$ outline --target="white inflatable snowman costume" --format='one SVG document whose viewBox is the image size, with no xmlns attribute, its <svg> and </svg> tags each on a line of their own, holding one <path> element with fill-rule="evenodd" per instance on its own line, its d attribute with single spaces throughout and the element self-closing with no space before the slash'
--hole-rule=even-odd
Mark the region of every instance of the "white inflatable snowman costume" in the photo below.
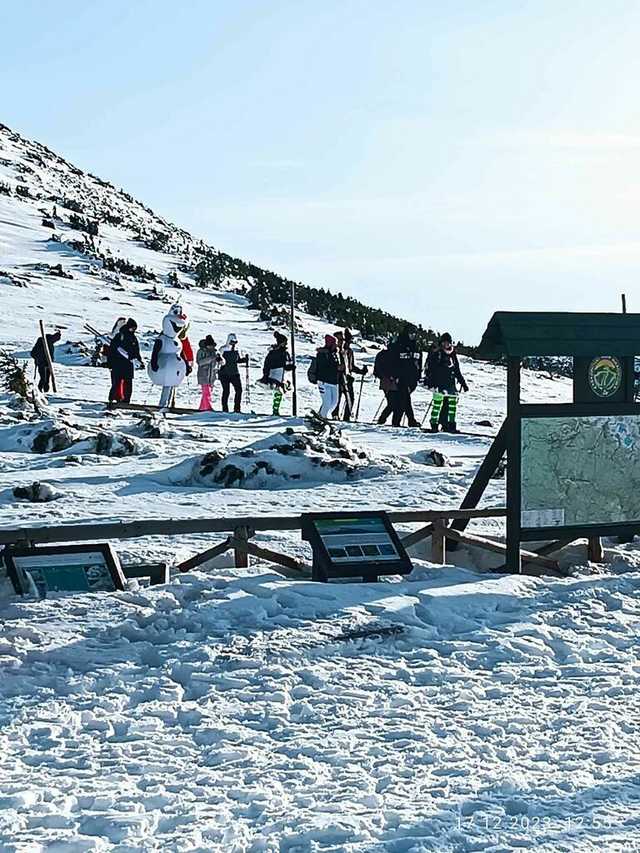
<svg viewBox="0 0 640 853">
<path fill-rule="evenodd" d="M 148 368 L 148 375 L 153 384 L 163 387 L 159 405 L 163 409 L 171 404 L 174 390 L 178 386 L 183 382 L 187 374 L 187 363 L 183 355 L 183 343 L 179 336 L 188 324 L 188 319 L 180 304 L 174 304 L 163 319 L 162 332 L 155 342 Z"/>
</svg>

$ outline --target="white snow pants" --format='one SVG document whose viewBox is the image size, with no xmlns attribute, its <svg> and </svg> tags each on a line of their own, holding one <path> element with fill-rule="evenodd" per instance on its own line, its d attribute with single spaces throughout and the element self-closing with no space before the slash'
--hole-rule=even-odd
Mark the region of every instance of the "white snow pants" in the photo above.
<svg viewBox="0 0 640 853">
<path fill-rule="evenodd" d="M 338 385 L 330 384 L 322 382 L 318 382 L 318 389 L 321 396 L 321 407 L 319 413 L 324 418 L 330 419 L 333 411 L 336 407 L 338 403 L 338 399 L 339 395 L 338 390 Z"/>
</svg>

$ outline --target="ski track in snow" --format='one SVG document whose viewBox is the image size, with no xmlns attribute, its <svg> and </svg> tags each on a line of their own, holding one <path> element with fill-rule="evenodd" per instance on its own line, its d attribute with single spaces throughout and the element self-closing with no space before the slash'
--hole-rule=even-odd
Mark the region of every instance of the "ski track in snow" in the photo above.
<svg viewBox="0 0 640 853">
<path fill-rule="evenodd" d="M 499 565 L 499 557 L 458 549 L 446 569 L 430 565 L 428 543 L 412 548 L 416 569 L 409 579 L 373 584 L 319 584 L 284 580 L 258 561 L 245 572 L 231 568 L 229 555 L 156 589 L 130 582 L 126 592 L 29 600 L 16 598 L 3 578 L 0 597 L 0 853 L 80 853 L 84 851 L 168 851 L 421 853 L 425 851 L 640 851 L 640 667 L 638 656 L 640 557 L 636 546 L 610 543 L 604 567 L 586 566 L 583 546 L 575 545 L 563 559 L 576 565 L 568 579 L 496 576 L 483 571 Z M 18 421 L 0 398 L 0 524 L 5 527 L 102 519 L 285 514 L 323 508 L 430 508 L 458 506 L 490 440 L 370 426 L 381 396 L 370 377 L 364 385 L 361 422 L 344 429 L 353 446 L 396 467 L 352 482 L 278 483 L 277 489 L 187 487 L 170 482 L 166 473 L 215 449 L 230 453 L 289 427 L 305 430 L 303 419 L 205 414 L 166 417 L 164 438 L 141 438 L 136 412 L 105 413 L 108 372 L 83 366 L 80 344 L 92 345 L 84 321 L 106 332 L 121 313 L 137 317 L 146 356 L 168 305 L 148 299 L 149 287 L 122 276 L 119 283 L 96 274 L 85 257 L 50 239 L 37 203 L 0 196 L 0 268 L 25 284 L 19 287 L 0 276 L 0 301 L 7 317 L 0 346 L 25 359 L 36 337 L 38 317 L 64 330 L 57 369 L 60 391 L 50 396 L 47 417 L 78 435 L 78 444 L 57 453 L 33 453 L 25 444 L 27 431 L 41 422 Z M 169 290 L 188 309 L 193 343 L 210 331 L 220 343 L 234 330 L 250 357 L 255 381 L 273 333 L 239 294 L 221 291 Z M 472 393 L 461 397 L 460 427 L 493 434 L 504 415 L 505 370 L 461 359 Z M 122 560 L 181 560 L 212 544 L 209 536 L 117 542 Z M 102 247 L 165 275 L 177 267 L 176 256 L 145 250 L 129 230 L 100 226 Z M 298 340 L 301 413 L 318 405 L 316 389 L 305 382 L 307 360 L 330 325 L 301 312 L 302 334 Z M 523 386 L 529 400 L 567 400 L 570 384 L 525 371 Z M 138 453 L 121 459 L 95 455 L 89 440 L 99 431 L 134 438 Z M 36 480 L 49 481 L 63 496 L 47 505 L 16 503 L 11 489 Z M 15 166 L 24 153 L 1 133 L 0 178 L 15 182 Z M 290 533 L 259 535 L 258 539 L 308 558 L 307 546 Z M 252 381 L 250 411 L 270 412 L 270 392 Z M 40 167 L 33 172 L 54 193 L 66 166 Z M 139 373 L 133 401 L 155 403 L 158 393 Z M 199 392 L 193 378 L 179 390 L 179 405 L 196 406 Z M 153 225 L 153 214 L 118 197 L 117 208 Z M 491 480 L 483 504 L 503 504 L 504 480 Z M 424 463 L 432 448 L 444 453 L 452 464 L 436 469 Z M 73 280 L 53 278 L 36 265 L 46 263 L 73 272 Z M 74 174 L 79 195 L 110 194 Z M 500 535 L 501 520 L 474 521 L 471 529 Z M 420 387 L 413 400 L 421 418 L 430 395 Z M 357 359 L 371 366 L 376 351 L 369 346 Z"/>
</svg>

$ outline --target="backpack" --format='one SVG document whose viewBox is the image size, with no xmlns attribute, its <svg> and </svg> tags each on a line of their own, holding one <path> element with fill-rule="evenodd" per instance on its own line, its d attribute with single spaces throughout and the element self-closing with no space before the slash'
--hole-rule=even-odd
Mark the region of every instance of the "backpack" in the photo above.
<svg viewBox="0 0 640 853">
<path fill-rule="evenodd" d="M 310 362 L 307 373 L 307 377 L 308 381 L 312 384 L 317 384 L 317 357 L 313 356 Z"/>
</svg>

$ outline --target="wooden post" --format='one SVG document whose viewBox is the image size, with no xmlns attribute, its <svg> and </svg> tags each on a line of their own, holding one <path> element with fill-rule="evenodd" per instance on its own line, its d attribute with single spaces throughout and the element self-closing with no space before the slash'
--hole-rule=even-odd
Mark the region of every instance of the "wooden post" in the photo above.
<svg viewBox="0 0 640 853">
<path fill-rule="evenodd" d="M 603 551 L 601 537 L 589 537 L 588 540 L 587 551 L 589 562 L 599 563 L 603 562 Z"/>
<path fill-rule="evenodd" d="M 249 564 L 249 558 L 246 550 L 238 548 L 234 548 L 234 564 L 236 568 L 248 568 Z M 246 543 L 249 538 L 249 528 L 245 526 L 234 527 L 233 539 Z"/>
<path fill-rule="evenodd" d="M 46 337 L 44 325 L 41 319 L 39 323 L 41 338 L 43 343 L 44 353 L 51 376 L 51 386 L 54 393 L 57 393 L 57 389 L 53 364 Z"/>
<path fill-rule="evenodd" d="M 627 313 L 626 298 L 626 294 L 622 293 L 624 294 L 621 294 L 622 306 L 622 313 L 625 314 Z"/>
<path fill-rule="evenodd" d="M 508 357 L 507 364 L 507 417 L 506 421 L 507 465 L 507 517 L 506 562 L 507 570 L 512 573 L 522 573 L 520 546 L 521 509 L 521 429 L 520 398 L 521 362 L 519 357 Z"/>
<path fill-rule="evenodd" d="M 290 313 L 291 317 L 290 328 L 291 350 L 291 356 L 293 365 L 292 376 L 292 415 L 297 417 L 297 373 L 296 360 L 295 337 L 295 283 L 291 281 L 290 304 Z"/>
<path fill-rule="evenodd" d="M 446 535 L 447 525 L 445 520 L 437 520 L 433 522 L 432 545 L 432 562 L 436 563 L 440 565 L 444 565 L 446 561 Z"/>
</svg>

